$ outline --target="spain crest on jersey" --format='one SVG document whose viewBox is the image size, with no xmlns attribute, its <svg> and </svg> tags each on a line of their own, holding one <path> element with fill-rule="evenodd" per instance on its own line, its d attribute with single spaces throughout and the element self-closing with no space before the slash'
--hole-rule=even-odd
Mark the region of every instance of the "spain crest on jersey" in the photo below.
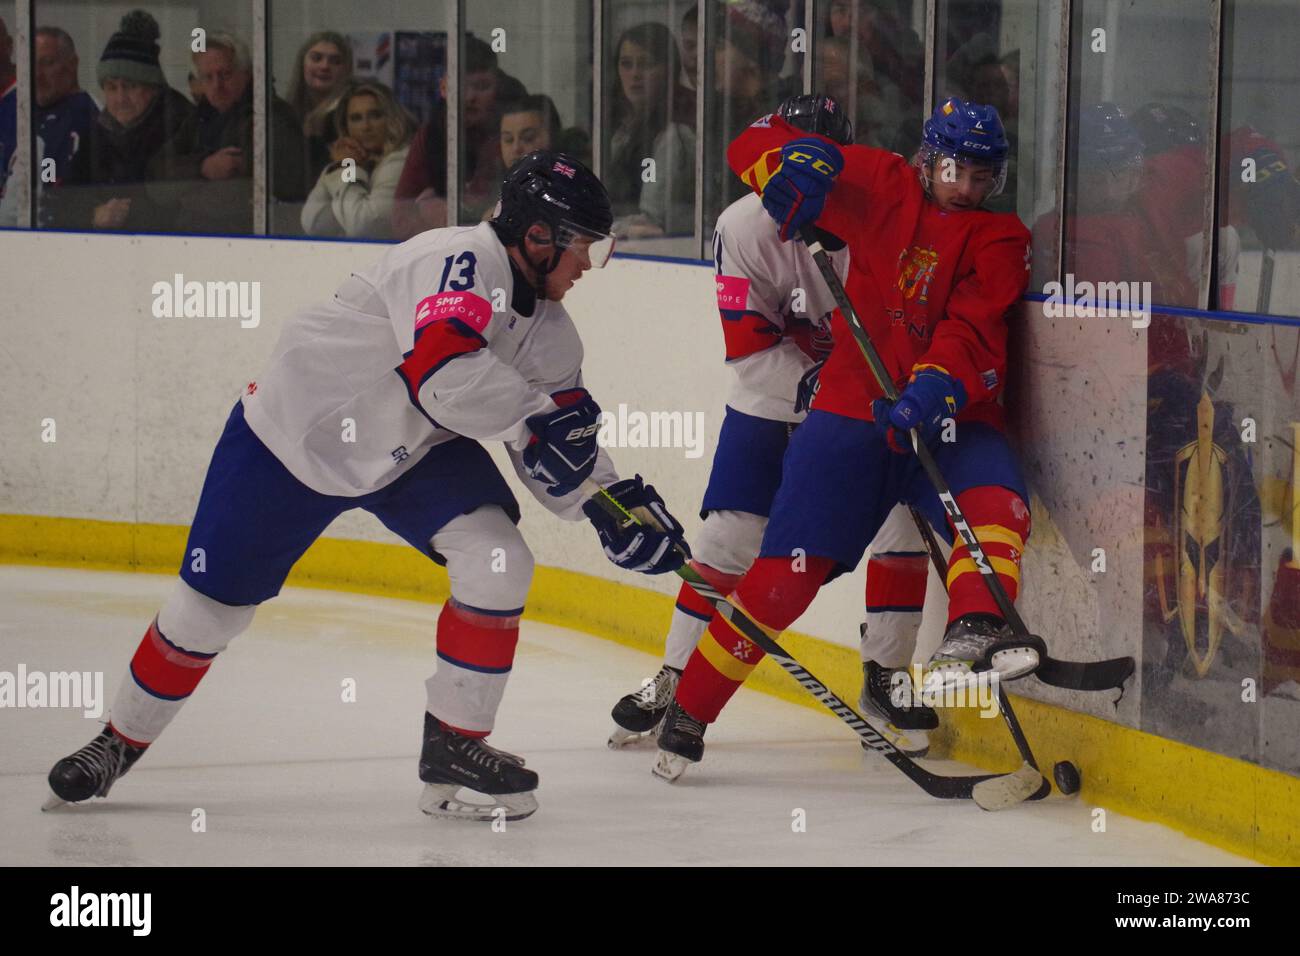
<svg viewBox="0 0 1300 956">
<path fill-rule="evenodd" d="M 928 301 L 928 290 L 935 273 L 939 257 L 937 252 L 931 248 L 924 249 L 914 246 L 900 253 L 898 287 L 907 299 L 918 298 L 919 303 L 924 304 Z"/>
</svg>

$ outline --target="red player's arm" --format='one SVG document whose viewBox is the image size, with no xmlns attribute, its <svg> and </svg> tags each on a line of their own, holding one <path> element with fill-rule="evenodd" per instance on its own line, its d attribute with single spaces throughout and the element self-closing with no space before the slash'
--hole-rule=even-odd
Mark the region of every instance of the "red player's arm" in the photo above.
<svg viewBox="0 0 1300 956">
<path fill-rule="evenodd" d="M 973 270 L 959 280 L 948 301 L 944 319 L 937 324 L 930 347 L 917 365 L 938 365 L 963 383 L 970 403 L 994 400 L 1006 381 L 1007 313 L 1021 299 L 1029 279 L 1029 233 L 1015 217 L 998 217 L 998 228 L 985 238 L 973 258 Z"/>
<path fill-rule="evenodd" d="M 845 165 L 835 184 L 817 221 L 819 227 L 850 243 L 863 226 L 863 211 L 870 208 L 870 185 L 876 182 L 881 160 L 894 155 L 871 147 L 852 145 L 839 148 L 844 157 Z M 751 189 L 760 194 L 781 163 L 780 147 L 791 140 L 803 138 L 824 138 L 794 127 L 778 116 L 771 115 L 748 127 L 728 146 L 727 157 L 730 167 Z"/>
</svg>

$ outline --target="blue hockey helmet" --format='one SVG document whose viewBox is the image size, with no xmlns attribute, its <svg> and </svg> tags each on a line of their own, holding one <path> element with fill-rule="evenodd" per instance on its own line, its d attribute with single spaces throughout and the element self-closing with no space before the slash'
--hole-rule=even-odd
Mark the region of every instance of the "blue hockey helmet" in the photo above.
<svg viewBox="0 0 1300 956">
<path fill-rule="evenodd" d="M 1010 148 L 1003 124 L 995 107 L 967 102 L 955 97 L 949 97 L 936 108 L 923 127 L 921 154 L 924 162 L 929 166 L 939 157 L 950 157 L 956 161 L 991 167 L 995 173 L 994 186 L 985 198 L 992 198 L 1000 193 L 1005 186 Z"/>
</svg>

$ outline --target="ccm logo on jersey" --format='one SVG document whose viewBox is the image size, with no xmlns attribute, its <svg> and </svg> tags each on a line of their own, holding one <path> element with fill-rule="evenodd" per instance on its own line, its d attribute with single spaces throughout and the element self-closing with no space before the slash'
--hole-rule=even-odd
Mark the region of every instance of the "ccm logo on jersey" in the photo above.
<svg viewBox="0 0 1300 956">
<path fill-rule="evenodd" d="M 456 317 L 481 335 L 491 320 L 492 312 L 491 304 L 480 296 L 467 292 L 443 292 L 425 298 L 418 303 L 415 314 L 415 327 L 417 331 L 432 322 Z"/>
<path fill-rule="evenodd" d="M 600 426 L 598 422 L 588 426 L 572 429 L 566 436 L 565 442 L 571 442 L 590 437 L 598 431 Z"/>
</svg>

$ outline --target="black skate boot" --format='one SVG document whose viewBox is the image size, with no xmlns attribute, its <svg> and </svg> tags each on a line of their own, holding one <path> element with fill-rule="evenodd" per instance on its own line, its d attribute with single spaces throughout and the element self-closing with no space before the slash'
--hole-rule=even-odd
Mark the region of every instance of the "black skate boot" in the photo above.
<svg viewBox="0 0 1300 956">
<path fill-rule="evenodd" d="M 658 739 L 659 750 L 652 772 L 657 776 L 670 782 L 676 781 L 685 770 L 688 763 L 700 762 L 704 751 L 703 737 L 708 724 L 694 718 L 674 700 L 670 703 L 659 730 Z"/>
<path fill-rule="evenodd" d="M 106 726 L 91 742 L 73 754 L 58 761 L 49 773 L 48 780 L 52 794 L 42 809 L 53 809 L 65 803 L 82 802 L 95 796 L 106 797 L 114 783 L 129 770 L 147 748 L 132 746 Z"/>
<path fill-rule="evenodd" d="M 963 684 L 971 674 L 989 673 L 1001 681 L 1014 680 L 1032 673 L 1047 654 L 1045 642 L 1039 637 L 1031 634 L 1015 635 L 1001 618 L 988 613 L 973 613 L 962 616 L 949 625 L 943 641 L 930 660 L 926 669 L 927 688 L 934 681 L 936 689 Z"/>
<path fill-rule="evenodd" d="M 610 749 L 617 749 L 627 744 L 641 739 L 654 731 L 661 723 L 673 698 L 681 674 L 680 670 L 664 665 L 653 679 L 644 682 L 638 690 L 626 695 L 619 700 L 611 711 L 611 715 L 616 725 L 607 742 Z"/>
<path fill-rule="evenodd" d="M 858 702 L 862 713 L 895 747 L 911 757 L 924 757 L 928 751 L 928 731 L 938 729 L 939 723 L 936 712 L 921 701 L 914 688 L 907 668 L 887 668 L 871 660 L 863 663 L 863 689 Z"/>
<path fill-rule="evenodd" d="M 535 772 L 524 768 L 522 758 L 491 748 L 483 740 L 443 729 L 438 720 L 426 711 L 424 722 L 424 735 L 418 775 L 426 785 L 419 807 L 425 814 L 446 819 L 465 819 L 491 822 L 501 819 L 509 821 L 523 820 L 537 810 L 535 795 L 539 779 Z M 493 803 L 471 803 L 458 799 L 456 794 L 462 787 L 493 799 Z"/>
</svg>

